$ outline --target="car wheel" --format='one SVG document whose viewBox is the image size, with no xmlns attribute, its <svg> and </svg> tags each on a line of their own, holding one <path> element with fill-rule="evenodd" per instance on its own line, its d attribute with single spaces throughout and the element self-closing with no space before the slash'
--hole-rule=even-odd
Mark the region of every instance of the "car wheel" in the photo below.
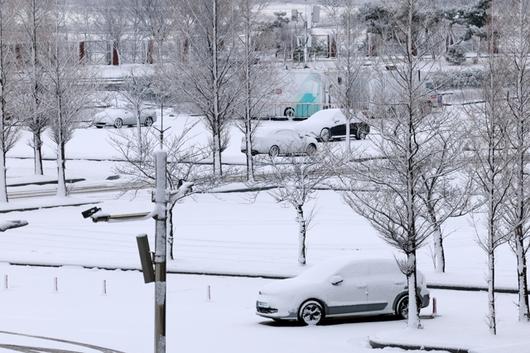
<svg viewBox="0 0 530 353">
<path fill-rule="evenodd" d="M 279 155 L 280 151 L 279 147 L 277 145 L 273 145 L 270 149 L 269 152 L 269 156 L 272 157 L 277 157 Z"/>
<path fill-rule="evenodd" d="M 96 124 L 96 128 L 101 129 L 103 128 L 103 126 L 97 125 Z"/>
<path fill-rule="evenodd" d="M 289 107 L 284 110 L 284 116 L 289 117 L 293 117 L 295 116 L 295 112 L 294 108 L 290 107 Z"/>
<path fill-rule="evenodd" d="M 396 305 L 395 312 L 396 316 L 397 316 L 402 319 L 407 319 L 408 317 L 408 304 L 409 300 L 408 299 L 408 295 L 404 295 L 404 296 L 400 298 Z"/>
<path fill-rule="evenodd" d="M 359 127 L 356 132 L 355 137 L 358 140 L 362 140 L 366 139 L 367 134 L 365 130 L 361 127 Z"/>
<path fill-rule="evenodd" d="M 312 300 L 308 300 L 302 304 L 299 310 L 298 317 L 301 323 L 306 325 L 313 326 L 319 324 L 323 320 L 324 316 L 324 310 L 322 305 L 318 301 Z"/>
<path fill-rule="evenodd" d="M 153 125 L 153 118 L 151 117 L 147 117 L 144 122 L 144 125 L 147 127 L 149 127 Z"/>
<path fill-rule="evenodd" d="M 122 127 L 123 127 L 123 120 L 120 118 L 116 118 L 114 121 L 114 127 L 118 129 Z"/>
<path fill-rule="evenodd" d="M 399 299 L 396 305 L 395 312 L 396 316 L 397 316 L 401 319 L 408 319 L 408 313 L 409 313 L 408 309 L 409 301 L 409 295 L 405 295 Z M 418 309 L 418 315 L 420 311 L 420 310 L 419 306 Z M 418 304 L 420 299 L 418 297 Z"/>
<path fill-rule="evenodd" d="M 317 149 L 316 145 L 312 143 L 308 145 L 306 149 L 306 154 L 310 156 L 314 155 L 316 153 Z"/>
<path fill-rule="evenodd" d="M 320 137 L 323 142 L 328 142 L 330 141 L 332 137 L 330 129 L 326 128 L 322 129 L 322 130 L 320 134 Z"/>
</svg>

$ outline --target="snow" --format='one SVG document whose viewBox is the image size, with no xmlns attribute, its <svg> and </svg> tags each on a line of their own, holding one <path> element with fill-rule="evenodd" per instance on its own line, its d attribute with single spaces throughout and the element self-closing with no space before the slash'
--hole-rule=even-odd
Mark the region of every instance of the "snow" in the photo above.
<svg viewBox="0 0 530 353">
<path fill-rule="evenodd" d="M 281 207 L 266 191 L 259 194 L 238 192 L 225 194 L 200 194 L 175 205 L 175 261 L 168 264 L 169 270 L 215 273 L 241 273 L 274 276 L 290 276 L 301 272 L 296 260 L 298 246 L 296 214 L 292 209 Z M 24 218 L 30 223 L 27 227 L 6 232 L 0 239 L 3 261 L 18 263 L 62 264 L 92 266 L 134 268 L 140 268 L 136 247 L 136 235 L 146 233 L 153 242 L 154 221 L 150 220 L 127 223 L 93 223 L 82 218 L 80 213 L 92 205 L 81 207 L 70 207 L 35 211 L 27 213 L 11 212 L 8 219 Z M 380 239 L 368 223 L 343 203 L 340 194 L 330 191 L 319 191 L 316 198 L 308 206 L 316 206 L 315 216 L 307 237 L 307 252 L 309 266 L 339 256 L 351 256 L 360 259 L 378 257 L 393 258 L 397 253 Z M 418 265 L 430 284 L 460 284 L 485 286 L 486 258 L 476 243 L 475 229 L 469 217 L 450 220 L 444 230 L 449 235 L 446 239 L 447 273 L 439 274 L 434 271 L 429 247 L 423 248 L 418 255 Z M 129 194 L 119 197 L 118 193 L 96 193 L 83 195 L 83 200 L 95 202 L 107 213 L 123 213 L 146 212 L 152 210 L 150 191 L 141 191 L 136 196 Z M 507 246 L 498 249 L 497 286 L 515 288 L 517 284 L 515 258 Z"/>
<path fill-rule="evenodd" d="M 167 342 L 169 351 L 179 351 L 200 353 L 207 352 L 260 353 L 301 351 L 310 353 L 333 352 L 372 352 L 367 343 L 369 338 L 408 340 L 414 338 L 426 343 L 439 342 L 454 346 L 470 343 L 477 348 L 488 346 L 489 350 L 476 349 L 476 353 L 528 352 L 528 346 L 520 346 L 527 337 L 528 325 L 515 324 L 516 310 L 512 304 L 516 298 L 512 295 L 499 295 L 500 328 L 498 337 L 485 338 L 483 319 L 487 307 L 476 303 L 486 303 L 485 293 L 458 293 L 450 291 L 432 291 L 433 295 L 438 298 L 440 316 L 432 320 L 422 320 L 425 327 L 420 333 L 404 329 L 405 322 L 391 317 L 346 319 L 331 321 L 322 326 L 304 327 L 293 324 L 279 324 L 255 315 L 255 302 L 259 288 L 273 280 L 180 275 L 169 275 L 168 280 Z M 141 273 L 128 271 L 83 270 L 74 267 L 52 268 L 29 268 L 5 265 L 0 267 L 1 282 L 0 296 L 1 330 L 91 344 L 130 353 L 144 353 L 152 350 L 153 338 L 153 285 L 144 285 Z M 2 343 L 69 349 L 81 352 L 94 352 L 90 348 L 68 343 L 2 333 L 0 339 Z M 4 288 L 4 275 L 8 275 L 9 289 Z M 385 349 L 384 352 L 402 352 L 397 349 Z M 103 281 L 106 281 L 107 293 L 103 293 Z M 206 297 L 210 285 L 211 301 Z M 59 290 L 55 292 L 55 277 Z M 422 312 L 428 315 L 430 307 Z"/>
<path fill-rule="evenodd" d="M 143 212 L 152 210 L 150 190 L 144 190 L 135 195 L 116 192 L 94 192 L 66 199 L 46 196 L 27 199 L 33 193 L 56 190 L 54 185 L 9 187 L 14 202 L 0 209 L 89 203 L 85 205 L 0 214 L 0 220 L 23 219 L 29 221 L 26 227 L 5 231 L 0 238 L 0 294 L 1 330 L 89 343 L 128 352 L 144 352 L 152 350 L 152 286 L 143 284 L 140 272 L 88 270 L 79 267 L 138 269 L 140 264 L 136 247 L 136 235 L 147 233 L 153 245 L 154 222 L 150 220 L 127 223 L 94 223 L 81 217 L 81 212 L 96 203 L 107 213 Z M 447 291 L 430 291 L 438 300 L 440 317 L 422 322 L 424 331 L 403 331 L 404 322 L 386 319 L 354 319 L 314 328 L 275 324 L 254 315 L 256 293 L 268 280 L 198 276 L 170 276 L 168 291 L 169 346 L 181 351 L 208 352 L 212 351 L 249 352 L 292 351 L 293 347 L 305 352 L 368 352 L 367 337 L 406 343 L 444 344 L 473 349 L 475 353 L 530 352 L 525 338 L 528 326 L 517 323 L 516 296 L 498 294 L 499 336 L 490 338 L 485 321 L 487 298 L 485 293 L 458 293 Z M 175 206 L 175 260 L 167 263 L 170 271 L 261 276 L 294 276 L 303 269 L 297 262 L 298 235 L 295 211 L 279 206 L 267 192 L 255 193 L 233 192 L 224 194 L 198 194 Z M 362 259 L 383 257 L 391 259 L 399 254 L 382 241 L 366 221 L 352 212 L 336 191 L 319 191 L 309 207 L 316 207 L 316 214 L 307 237 L 308 267 L 342 255 Z M 418 265 L 429 284 L 485 286 L 486 257 L 476 243 L 476 228 L 470 216 L 450 220 L 444 227 L 447 267 L 447 274 L 436 273 L 433 267 L 430 247 L 423 248 L 418 254 Z M 67 178 L 85 178 L 71 188 L 123 185 L 127 180 L 109 181 L 120 157 L 109 142 L 111 138 L 128 130 L 84 128 L 76 131 L 74 138 L 67 146 Z M 33 177 L 29 133 L 23 132 L 21 138 L 8 155 L 8 184 L 55 181 L 56 161 L 44 161 L 45 177 Z M 497 253 L 497 287 L 517 288 L 515 258 L 508 246 L 502 246 Z M 187 124 L 194 124 L 189 144 L 200 145 L 209 141 L 199 117 L 174 115 L 165 117 L 165 126 L 171 127 L 170 133 L 181 131 Z M 0 342 L 87 351 L 75 344 L 0 333 Z M 243 166 L 245 159 L 238 146 L 243 133 L 233 125 L 230 129 L 231 141 L 223 157 L 224 161 Z M 300 122 L 262 122 L 265 128 L 291 128 Z M 356 153 L 370 154 L 370 140 L 358 142 Z M 55 159 L 55 152 L 46 133 L 44 156 Z M 67 265 L 61 268 L 27 268 L 8 264 Z M 237 183 L 220 187 L 217 191 L 240 191 L 246 184 Z M 209 302 L 205 299 L 209 284 L 214 298 Z M 4 274 L 8 275 L 9 288 L 4 290 Z M 58 278 L 59 293 L 54 290 L 54 277 Z M 103 294 L 103 280 L 107 283 L 108 294 Z"/>
</svg>

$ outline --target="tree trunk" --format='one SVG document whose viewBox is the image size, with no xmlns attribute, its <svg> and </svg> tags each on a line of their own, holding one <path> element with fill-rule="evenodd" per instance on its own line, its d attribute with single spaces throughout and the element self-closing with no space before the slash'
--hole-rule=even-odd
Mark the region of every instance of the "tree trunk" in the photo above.
<svg viewBox="0 0 530 353">
<path fill-rule="evenodd" d="M 251 30 L 250 7 L 249 0 L 245 1 L 245 81 L 245 128 L 246 150 L 247 178 L 247 182 L 254 182 L 254 164 L 252 152 L 252 97 L 252 87 L 251 83 L 252 77 L 250 57 L 252 52 L 251 47 Z"/>
<path fill-rule="evenodd" d="M 524 244 L 523 229 L 523 225 L 518 225 L 515 231 L 515 249 L 517 260 L 517 267 L 518 289 L 518 321 L 529 321 L 530 314 L 529 313 L 528 288 L 527 279 L 527 271 L 526 254 Z"/>
<path fill-rule="evenodd" d="M 348 157 L 348 160 L 351 156 L 351 128 L 350 123 L 351 119 L 349 115 L 348 116 L 346 124 L 346 140 L 345 138 L 346 146 L 346 153 Z M 350 112 L 347 113 L 350 114 Z"/>
<path fill-rule="evenodd" d="M 299 238 L 298 257 L 298 261 L 300 265 L 306 265 L 306 234 L 307 228 L 306 221 L 304 217 L 303 207 L 299 204 L 296 208 L 297 214 L 297 221 L 299 225 Z"/>
<path fill-rule="evenodd" d="M 59 141 L 57 148 L 57 163 L 58 177 L 57 196 L 62 197 L 66 197 L 67 195 L 66 183 L 65 172 L 65 144 L 63 141 Z"/>
<path fill-rule="evenodd" d="M 34 114 L 33 119 L 35 125 L 32 130 L 33 136 L 34 162 L 34 175 L 43 175 L 42 156 L 42 142 L 41 133 L 42 128 L 38 125 L 41 123 L 39 117 L 39 104 L 40 106 L 39 97 L 40 92 L 39 81 L 37 78 L 37 72 L 39 65 L 37 52 L 38 48 L 37 41 L 38 41 L 37 30 L 37 0 L 32 0 L 31 6 L 32 26 L 32 35 L 31 39 L 32 51 L 32 73 L 33 103 L 34 105 L 32 114 Z"/>
<path fill-rule="evenodd" d="M 136 114 L 137 130 L 137 134 L 138 152 L 137 150 L 139 160 L 143 160 L 143 152 L 141 124 L 141 113 L 140 109 L 136 109 Z"/>
<path fill-rule="evenodd" d="M 416 260 L 416 256 L 415 251 L 407 254 L 407 264 L 408 268 L 413 270 L 407 275 L 408 287 L 408 295 L 409 299 L 408 312 L 408 316 L 407 327 L 416 329 L 421 328 L 421 323 L 419 317 L 418 311 L 417 290 L 417 279 Z"/>
<path fill-rule="evenodd" d="M 213 0 L 212 27 L 212 63 L 213 85 L 213 130 L 212 128 L 213 136 L 213 168 L 215 178 L 222 178 L 222 173 L 221 148 L 222 148 L 221 133 L 221 125 L 219 109 L 220 99 L 218 69 L 218 22 L 217 7 L 218 5 L 217 0 Z"/>
<path fill-rule="evenodd" d="M 213 170 L 214 178 L 221 178 L 222 176 L 221 152 L 221 140 L 219 131 L 219 126 L 216 126 L 214 131 L 213 134 L 213 147 L 212 145 L 213 153 Z"/>
<path fill-rule="evenodd" d="M 440 226 L 437 222 L 434 225 L 434 234 L 433 232 L 434 240 L 434 246 L 435 268 L 436 272 L 441 273 L 445 273 L 445 268 L 446 264 L 445 259 L 445 253 L 443 243 L 443 234 Z"/>
<path fill-rule="evenodd" d="M 246 145 L 246 153 L 247 175 L 247 181 L 249 182 L 253 182 L 255 181 L 254 170 L 254 162 L 252 152 L 252 122 L 250 118 L 248 118 L 245 125 Z"/>
<path fill-rule="evenodd" d="M 6 172 L 6 163 L 5 148 L 2 147 L 2 149 L 0 152 L 0 203 L 7 203 L 8 201 L 7 187 Z M 1 144 L 4 145 L 4 143 L 2 140 Z"/>
<path fill-rule="evenodd" d="M 33 135 L 34 169 L 34 174 L 37 175 L 43 175 L 42 154 L 42 142 L 41 135 L 40 131 L 33 131 Z"/>
<path fill-rule="evenodd" d="M 434 257 L 434 261 L 435 269 L 437 273 L 445 273 L 445 253 L 443 243 L 443 234 L 435 213 L 433 209 L 430 206 L 428 211 L 431 224 L 433 228 L 433 237 Z"/>
<path fill-rule="evenodd" d="M 495 257 L 494 250 L 488 251 L 488 273 L 487 277 L 488 289 L 488 326 L 491 334 L 496 335 L 496 319 L 495 296 L 495 291 L 494 293 L 495 285 Z"/>
</svg>

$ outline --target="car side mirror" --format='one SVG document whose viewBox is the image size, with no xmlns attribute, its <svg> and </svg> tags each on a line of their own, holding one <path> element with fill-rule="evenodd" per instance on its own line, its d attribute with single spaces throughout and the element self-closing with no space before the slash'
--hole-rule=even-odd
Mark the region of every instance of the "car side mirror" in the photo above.
<svg viewBox="0 0 530 353">
<path fill-rule="evenodd" d="M 333 286 L 337 286 L 341 284 L 344 280 L 343 279 L 340 275 L 335 275 L 330 278 L 330 282 Z"/>
</svg>

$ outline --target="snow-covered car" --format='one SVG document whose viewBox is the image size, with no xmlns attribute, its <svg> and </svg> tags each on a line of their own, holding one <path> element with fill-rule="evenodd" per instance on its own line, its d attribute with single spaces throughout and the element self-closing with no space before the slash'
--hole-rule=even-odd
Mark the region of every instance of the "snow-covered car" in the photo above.
<svg viewBox="0 0 530 353">
<path fill-rule="evenodd" d="M 309 155 L 314 154 L 317 150 L 317 140 L 313 137 L 307 134 L 290 129 L 258 129 L 253 137 L 252 152 L 253 155 L 262 154 L 268 154 L 272 157 L 275 157 L 279 155 L 301 155 L 305 154 Z M 241 142 L 241 152 L 246 153 L 246 141 L 244 136 Z"/>
<path fill-rule="evenodd" d="M 327 142 L 336 139 L 346 138 L 346 128 L 347 120 L 346 118 L 340 109 L 325 109 L 317 112 L 304 121 L 300 122 L 295 125 L 297 130 L 312 134 L 319 141 Z M 365 139 L 370 131 L 370 126 L 356 117 L 350 120 L 350 135 L 358 140 Z"/>
<path fill-rule="evenodd" d="M 124 126 L 136 126 L 137 122 L 135 113 L 132 111 L 124 108 L 110 107 L 96 114 L 93 119 L 93 123 L 98 129 L 107 126 L 112 126 L 116 128 L 120 128 Z M 149 127 L 156 121 L 156 111 L 152 109 L 142 109 L 140 120 L 141 125 Z"/>
<path fill-rule="evenodd" d="M 315 325 L 320 323 L 324 318 L 394 314 L 402 318 L 408 318 L 408 289 L 406 276 L 401 272 L 395 260 L 379 259 L 362 260 L 336 259 L 313 267 L 294 278 L 276 281 L 267 285 L 260 290 L 256 304 L 256 311 L 257 315 L 276 320 L 297 320 L 306 325 Z M 421 308 L 428 306 L 430 299 L 430 294 L 426 287 L 425 277 L 418 270 L 418 303 Z"/>
</svg>

